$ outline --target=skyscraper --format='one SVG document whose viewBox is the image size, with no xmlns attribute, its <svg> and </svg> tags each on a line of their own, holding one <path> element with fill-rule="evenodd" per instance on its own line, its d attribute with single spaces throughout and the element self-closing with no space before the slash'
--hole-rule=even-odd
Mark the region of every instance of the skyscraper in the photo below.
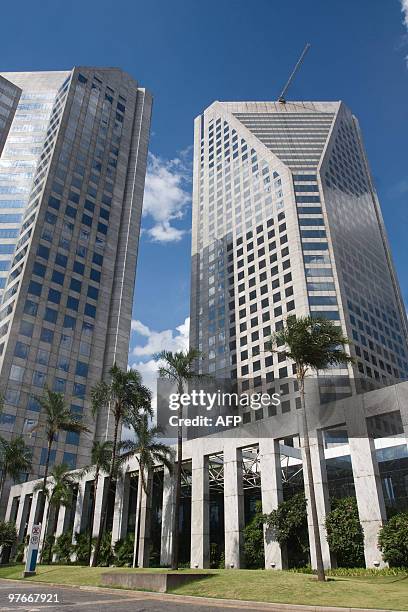
<svg viewBox="0 0 408 612">
<path fill-rule="evenodd" d="M 110 424 L 107 414 L 100 415 L 95 423 L 90 413 L 89 396 L 91 387 L 105 376 L 114 362 L 123 368 L 127 366 L 128 348 L 152 102 L 150 94 L 121 69 L 77 67 L 64 72 L 3 73 L 0 78 L 0 388 L 4 395 L 4 407 L 1 419 L 1 435 L 27 433 L 27 443 L 33 447 L 33 476 L 42 474 L 46 453 L 46 442 L 36 425 L 42 418 L 37 398 L 43 394 L 46 387 L 64 394 L 67 403 L 91 431 L 89 436 L 60 432 L 51 459 L 77 468 L 88 462 L 93 437 L 104 438 L 110 435 Z"/>
<path fill-rule="evenodd" d="M 320 399 L 326 401 L 352 393 L 356 379 L 363 379 L 359 386 L 381 386 L 408 377 L 407 319 L 391 257 L 378 200 L 370 173 L 357 119 L 342 102 L 214 102 L 195 122 L 192 258 L 191 345 L 200 348 L 204 355 L 202 370 L 218 377 L 239 379 L 243 389 L 279 387 L 282 394 L 282 413 L 295 409 L 298 401 L 292 367 L 283 354 L 270 355 L 264 352 L 264 342 L 289 314 L 321 316 L 340 323 L 352 341 L 351 352 L 356 359 L 355 365 L 326 373 L 319 380 Z M 255 413 L 245 412 L 243 422 L 272 416 L 266 408 Z"/>
</svg>

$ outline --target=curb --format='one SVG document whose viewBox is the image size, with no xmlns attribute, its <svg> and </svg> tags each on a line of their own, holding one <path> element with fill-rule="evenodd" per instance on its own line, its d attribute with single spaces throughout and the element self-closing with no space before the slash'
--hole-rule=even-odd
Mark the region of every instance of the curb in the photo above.
<svg viewBox="0 0 408 612">
<path fill-rule="evenodd" d="M 403 610 L 365 608 L 320 606 L 296 604 L 260 602 L 248 600 L 221 599 L 204 597 L 179 595 L 175 594 L 133 590 L 118 588 L 110 588 L 95 586 L 68 585 L 56 583 L 30 581 L 25 583 L 52 587 L 56 587 L 69 590 L 78 589 L 82 591 L 95 592 L 117 595 L 122 594 L 130 598 L 141 600 L 146 599 L 192 604 L 209 605 L 218 608 L 238 608 L 256 611 L 283 612 L 408 612 Z M 6 579 L 0 578 L 0 584 L 4 580 L 17 582 L 21 584 L 22 580 L 7 578 Z"/>
</svg>

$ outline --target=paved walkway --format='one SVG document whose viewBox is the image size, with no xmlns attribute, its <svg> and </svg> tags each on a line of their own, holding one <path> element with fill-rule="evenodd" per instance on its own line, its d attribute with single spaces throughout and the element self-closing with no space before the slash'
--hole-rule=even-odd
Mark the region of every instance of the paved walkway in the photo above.
<svg viewBox="0 0 408 612">
<path fill-rule="evenodd" d="M 389 611 L 364 610 L 360 608 L 350 608 L 310 606 L 304 606 L 288 604 L 275 604 L 247 601 L 225 600 L 135 591 L 102 588 L 98 587 L 73 587 L 40 583 L 0 579 L 0 612 L 6 612 L 21 611 L 34 612 L 45 610 L 72 612 L 79 612 L 79 608 L 84 608 L 84 612 L 106 611 L 111 610 L 115 612 L 217 612 L 222 609 L 231 612 L 239 612 L 246 610 L 265 612 L 394 612 Z"/>
</svg>

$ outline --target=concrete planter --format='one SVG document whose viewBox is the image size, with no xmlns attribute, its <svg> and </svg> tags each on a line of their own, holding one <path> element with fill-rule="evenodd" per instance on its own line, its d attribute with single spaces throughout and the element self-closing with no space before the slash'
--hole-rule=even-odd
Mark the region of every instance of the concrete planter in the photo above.
<svg viewBox="0 0 408 612">
<path fill-rule="evenodd" d="M 107 586 L 120 587 L 129 589 L 144 590 L 165 593 L 169 590 L 193 581 L 202 579 L 209 575 L 208 573 L 187 573 L 177 574 L 153 572 L 139 572 L 135 571 L 134 573 L 129 572 L 123 573 L 119 572 L 105 573 L 101 575 L 101 579 L 102 585 Z"/>
</svg>

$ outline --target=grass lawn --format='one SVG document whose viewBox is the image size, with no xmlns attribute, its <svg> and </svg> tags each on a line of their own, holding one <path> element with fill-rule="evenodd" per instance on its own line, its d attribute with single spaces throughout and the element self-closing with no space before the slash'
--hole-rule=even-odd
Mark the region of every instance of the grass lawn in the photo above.
<svg viewBox="0 0 408 612">
<path fill-rule="evenodd" d="M 221 598 L 240 599 L 268 602 L 335 606 L 408 610 L 408 576 L 386 576 L 332 577 L 325 583 L 318 583 L 315 578 L 309 575 L 289 572 L 257 570 L 208 570 L 209 577 L 178 588 L 172 592 L 178 594 Z M 75 566 L 39 566 L 35 577 L 26 580 L 73 585 L 87 585 L 96 586 L 100 585 L 100 575 L 105 572 L 166 571 L 162 569 L 133 570 L 128 568 L 94 568 Z M 21 579 L 22 566 L 0 568 L 0 578 Z"/>
</svg>

